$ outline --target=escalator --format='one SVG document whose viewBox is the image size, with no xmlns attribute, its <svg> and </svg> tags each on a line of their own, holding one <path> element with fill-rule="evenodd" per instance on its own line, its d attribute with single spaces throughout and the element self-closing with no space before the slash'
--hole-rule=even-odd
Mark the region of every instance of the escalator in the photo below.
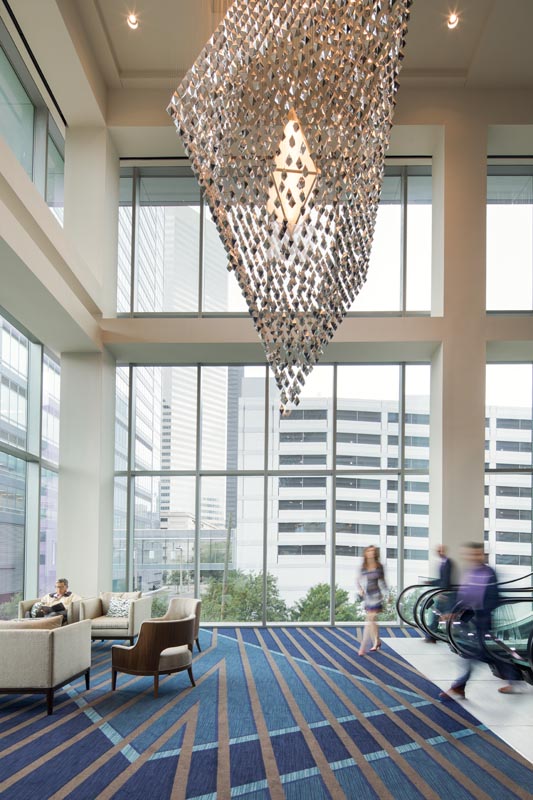
<svg viewBox="0 0 533 800">
<path fill-rule="evenodd" d="M 420 584 L 408 587 L 398 596 L 397 611 L 402 621 L 417 628 L 425 636 L 446 642 L 454 652 L 467 657 L 477 657 L 488 662 L 494 674 L 508 679 L 510 673 L 515 673 L 528 683 L 533 684 L 533 586 L 517 587 L 513 585 L 531 578 L 532 572 L 520 578 L 499 583 L 500 603 L 493 613 L 490 633 L 481 636 L 475 627 L 473 611 L 456 602 L 456 587 L 441 588 Z"/>
</svg>

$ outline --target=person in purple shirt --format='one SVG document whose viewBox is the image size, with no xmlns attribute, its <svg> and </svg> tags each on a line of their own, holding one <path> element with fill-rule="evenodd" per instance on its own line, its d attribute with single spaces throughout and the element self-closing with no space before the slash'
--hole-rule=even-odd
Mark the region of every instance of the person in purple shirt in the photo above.
<svg viewBox="0 0 533 800">
<path fill-rule="evenodd" d="M 490 631 L 492 613 L 499 603 L 499 592 L 496 574 L 492 568 L 485 563 L 484 547 L 482 543 L 472 542 L 464 546 L 463 554 L 467 567 L 462 579 L 457 595 L 457 603 L 474 611 L 474 622 L 478 636 L 482 637 Z M 477 655 L 463 656 L 466 660 L 466 666 L 464 671 L 454 682 L 449 690 L 440 693 L 441 699 L 460 698 L 465 698 L 465 688 L 472 672 L 473 660 L 487 661 L 480 649 Z M 507 686 L 500 687 L 499 691 L 503 693 L 512 693 L 514 689 L 514 681 L 520 678 L 510 664 L 509 672 L 505 676 L 510 682 Z"/>
</svg>

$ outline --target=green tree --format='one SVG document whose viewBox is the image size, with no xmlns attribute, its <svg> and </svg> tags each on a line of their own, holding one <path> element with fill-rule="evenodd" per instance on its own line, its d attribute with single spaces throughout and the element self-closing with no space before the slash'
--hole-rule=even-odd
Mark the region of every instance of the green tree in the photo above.
<svg viewBox="0 0 533 800">
<path fill-rule="evenodd" d="M 263 592 L 263 577 L 261 573 L 245 572 L 238 570 L 232 570 L 227 574 L 224 604 L 222 604 L 222 596 L 223 586 L 222 575 L 213 576 L 209 579 L 206 591 L 202 593 L 202 618 L 207 621 L 259 622 L 262 618 Z M 267 573 L 267 620 L 272 621 L 287 621 L 289 617 L 287 606 L 280 596 L 277 580 L 273 575 Z"/>
<path fill-rule="evenodd" d="M 19 602 L 23 599 L 22 593 L 15 593 L 11 599 L 1 604 L 0 605 L 0 619 L 4 620 L 17 618 L 18 614 L 18 606 Z"/>
<path fill-rule="evenodd" d="M 310 588 L 304 598 L 296 602 L 291 609 L 291 620 L 304 622 L 311 621 L 320 621 L 327 622 L 330 618 L 330 585 L 326 583 L 320 583 Z M 355 621 L 356 605 L 349 602 L 349 592 L 343 589 L 339 589 L 336 585 L 335 590 L 335 621 Z"/>
</svg>

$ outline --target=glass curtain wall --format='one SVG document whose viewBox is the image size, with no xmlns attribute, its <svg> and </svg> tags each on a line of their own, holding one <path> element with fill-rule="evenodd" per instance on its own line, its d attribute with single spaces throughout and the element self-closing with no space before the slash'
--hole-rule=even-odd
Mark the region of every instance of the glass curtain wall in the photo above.
<svg viewBox="0 0 533 800">
<path fill-rule="evenodd" d="M 513 164 L 509 162 L 505 165 L 489 165 L 487 181 L 487 286 L 486 306 L 488 311 L 533 311 L 533 164 Z M 502 264 L 505 264 L 505 279 L 502 279 Z"/>
<path fill-rule="evenodd" d="M 32 342 L 7 319 L 0 317 L 0 618 L 17 617 L 17 605 L 26 589 L 35 595 L 49 589 L 55 579 L 55 568 L 57 521 L 57 490 L 59 443 L 59 390 L 60 372 L 58 363 L 38 345 Z M 28 525 L 28 519 L 36 521 Z"/>
<path fill-rule="evenodd" d="M 59 223 L 63 226 L 64 186 L 64 138 L 20 55 L 3 22 L 0 19 L 0 134 L 45 200 Z"/>
<path fill-rule="evenodd" d="M 489 560 L 502 580 L 520 578 L 533 570 L 532 522 L 533 438 L 533 365 L 529 364 L 487 364 L 486 390 L 485 483 L 485 545 Z M 529 577 L 524 584 L 532 584 Z"/>
<path fill-rule="evenodd" d="M 364 546 L 378 545 L 393 595 L 385 616 L 394 617 L 393 600 L 398 588 L 428 573 L 429 365 L 387 365 L 320 365 L 310 375 L 298 407 L 281 416 L 278 389 L 265 367 L 242 366 L 120 367 L 117 372 L 117 405 L 114 586 L 202 596 L 204 620 L 213 622 L 352 621 L 362 613 L 355 599 L 355 583 Z"/>
<path fill-rule="evenodd" d="M 228 260 L 209 210 L 189 167 L 185 166 L 129 167 L 122 170 L 120 196 L 117 307 L 118 314 L 224 314 L 247 313 L 247 308 L 234 275 L 227 270 Z M 364 289 L 354 301 L 350 313 L 429 313 L 431 293 L 431 225 L 432 183 L 430 166 L 387 166 L 383 184 L 368 276 Z"/>
</svg>

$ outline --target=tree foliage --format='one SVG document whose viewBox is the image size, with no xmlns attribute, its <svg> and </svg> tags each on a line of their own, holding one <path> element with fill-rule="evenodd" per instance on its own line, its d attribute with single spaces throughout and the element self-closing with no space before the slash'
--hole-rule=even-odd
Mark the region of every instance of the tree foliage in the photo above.
<svg viewBox="0 0 533 800">
<path fill-rule="evenodd" d="M 329 621 L 330 615 L 330 585 L 326 583 L 319 583 L 309 589 L 306 595 L 301 600 L 297 601 L 291 609 L 291 620 L 304 622 L 308 621 L 325 622 Z M 355 605 L 349 602 L 349 592 L 335 586 L 335 621 L 355 621 Z"/>
<path fill-rule="evenodd" d="M 261 573 L 246 573 L 240 570 L 232 570 L 227 574 L 226 591 L 224 597 L 222 592 L 223 588 L 222 576 L 210 577 L 206 591 L 202 595 L 202 617 L 207 621 L 242 621 L 257 622 L 262 620 L 263 592 L 263 577 Z M 267 577 L 267 620 L 272 621 L 285 621 L 289 620 L 289 614 L 285 601 L 280 597 L 277 579 L 269 573 Z"/>
</svg>

